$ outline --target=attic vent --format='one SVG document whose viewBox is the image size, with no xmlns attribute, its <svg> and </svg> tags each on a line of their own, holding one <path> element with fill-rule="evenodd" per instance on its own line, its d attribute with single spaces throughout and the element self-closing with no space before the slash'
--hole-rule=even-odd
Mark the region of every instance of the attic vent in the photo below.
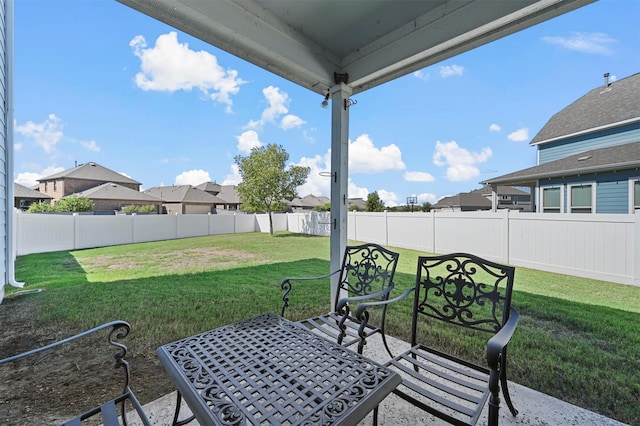
<svg viewBox="0 0 640 426">
<path fill-rule="evenodd" d="M 586 156 L 579 157 L 578 160 L 579 161 L 585 161 L 591 158 L 591 155 L 584 155 Z"/>
<path fill-rule="evenodd" d="M 94 167 L 96 166 L 96 164 L 92 162 L 88 164 L 91 166 Z"/>
</svg>

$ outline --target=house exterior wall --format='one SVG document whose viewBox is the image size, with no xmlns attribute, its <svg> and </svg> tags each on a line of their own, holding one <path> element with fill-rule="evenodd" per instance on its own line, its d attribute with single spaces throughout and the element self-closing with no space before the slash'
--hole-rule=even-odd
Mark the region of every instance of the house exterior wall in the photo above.
<svg viewBox="0 0 640 426">
<path fill-rule="evenodd" d="M 587 136 L 583 135 L 578 137 L 569 138 L 559 141 L 546 143 L 538 145 L 538 165 L 590 150 L 640 141 L 640 123 L 634 123 L 629 125 L 594 133 Z"/>
<path fill-rule="evenodd" d="M 56 200 L 68 195 L 81 192 L 103 184 L 108 182 L 101 181 L 82 179 L 67 178 L 63 179 L 47 180 L 39 183 L 39 191 L 51 196 Z M 124 183 L 118 183 L 119 185 L 138 191 L 140 190 L 140 184 Z"/>
<path fill-rule="evenodd" d="M 213 206 L 209 204 L 184 204 L 184 214 L 207 214 L 212 212 L 212 210 Z"/>
<path fill-rule="evenodd" d="M 12 49 L 6 35 L 12 32 L 12 16 L 7 10 L 7 0 L 0 0 L 0 113 L 0 177 L 0 201 L 0 236 L 0 302 L 4 295 L 4 285 L 11 280 L 8 263 L 13 261 L 13 253 L 9 253 L 10 247 L 7 243 L 8 239 L 12 238 L 11 226 L 12 220 L 7 216 L 12 213 L 13 200 L 9 185 L 13 185 L 13 178 L 8 174 L 7 163 L 13 161 L 9 152 L 11 125 L 10 115 L 11 111 L 10 92 L 12 83 L 6 72 L 8 63 L 8 50 Z"/>
<path fill-rule="evenodd" d="M 563 209 L 562 213 L 567 213 L 570 211 L 569 200 L 569 186 L 579 184 L 595 184 L 595 213 L 604 214 L 625 214 L 629 213 L 631 200 L 629 198 L 630 191 L 629 186 L 633 179 L 640 176 L 640 171 L 634 170 L 594 174 L 588 174 L 563 178 L 545 180 L 538 185 L 541 192 L 544 187 L 557 186 L 563 187 Z M 540 208 L 542 208 L 542 203 L 538 203 Z"/>
</svg>

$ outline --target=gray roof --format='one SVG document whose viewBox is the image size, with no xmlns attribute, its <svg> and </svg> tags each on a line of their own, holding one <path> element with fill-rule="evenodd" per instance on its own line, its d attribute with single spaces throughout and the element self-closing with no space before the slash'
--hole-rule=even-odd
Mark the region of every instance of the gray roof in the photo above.
<svg viewBox="0 0 640 426">
<path fill-rule="evenodd" d="M 196 189 L 199 189 L 208 192 L 213 194 L 211 195 L 215 195 L 220 192 L 221 187 L 222 186 L 214 182 L 206 182 L 195 186 Z"/>
<path fill-rule="evenodd" d="M 140 202 L 157 203 L 161 201 L 160 199 L 151 195 L 143 193 L 121 185 L 111 182 L 109 182 L 72 195 L 84 197 L 95 200 L 121 200 L 135 202 Z M 70 195 L 64 198 L 72 196 Z"/>
<path fill-rule="evenodd" d="M 301 198 L 297 197 L 292 200 L 289 204 L 294 207 L 304 207 L 311 208 L 325 205 L 330 203 L 330 199 L 326 197 L 322 196 L 318 197 L 312 194 L 310 194 Z"/>
<path fill-rule="evenodd" d="M 581 134 L 640 121 L 640 72 L 625 78 L 611 83 L 607 86 L 603 85 L 594 89 L 557 113 L 551 118 L 532 140 L 529 144 L 534 145 L 548 142 L 572 135 Z"/>
<path fill-rule="evenodd" d="M 53 197 L 38 191 L 14 182 L 14 197 L 24 199 L 52 199 Z"/>
<path fill-rule="evenodd" d="M 172 203 L 210 204 L 223 204 L 225 201 L 200 189 L 195 188 L 190 185 L 176 185 L 174 186 L 164 186 L 147 189 L 144 193 L 149 194 L 161 199 L 165 202 Z"/>
<path fill-rule="evenodd" d="M 566 176 L 573 176 L 581 174 L 630 169 L 640 167 L 640 142 L 626 144 L 592 150 L 584 152 L 512 173 L 484 181 L 484 184 L 528 185 L 536 183 L 538 179 Z"/>
<path fill-rule="evenodd" d="M 491 201 L 477 192 L 471 192 L 467 193 L 461 193 L 454 196 L 444 197 L 431 207 L 437 209 L 446 208 L 452 208 L 456 207 L 463 208 L 486 209 L 490 209 L 492 205 Z"/>
<path fill-rule="evenodd" d="M 57 179 L 72 178 L 77 179 L 92 180 L 104 182 L 124 183 L 141 185 L 140 183 L 128 177 L 93 162 L 89 162 L 61 172 L 38 179 L 38 181 L 42 182 Z"/>
<path fill-rule="evenodd" d="M 241 203 L 238 192 L 238 186 L 234 185 L 222 185 L 219 193 L 217 196 L 222 199 L 225 204 L 239 204 Z"/>
<path fill-rule="evenodd" d="M 513 195 L 526 196 L 530 195 L 529 193 L 513 187 L 509 186 L 499 185 L 496 192 L 499 195 Z M 493 193 L 492 187 L 490 185 L 486 185 L 481 188 L 470 192 L 472 192 L 481 194 L 485 196 Z"/>
</svg>

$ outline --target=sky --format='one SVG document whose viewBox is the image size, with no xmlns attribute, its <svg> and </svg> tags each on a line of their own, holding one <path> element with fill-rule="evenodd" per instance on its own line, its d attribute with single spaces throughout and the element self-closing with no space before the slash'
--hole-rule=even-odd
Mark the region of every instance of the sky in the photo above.
<svg viewBox="0 0 640 426">
<path fill-rule="evenodd" d="M 306 183 L 298 189 L 298 195 L 330 196 L 330 180 L 323 172 L 330 171 L 331 111 L 320 107 L 323 97 L 112 0 L 16 0 L 15 7 L 14 128 L 14 181 L 30 187 L 40 178 L 89 162 L 95 162 L 140 182 L 143 190 L 158 186 L 205 183 L 238 184 L 240 180 L 234 157 L 249 155 L 252 147 L 279 144 L 289 153 L 289 164 L 308 166 L 311 170 Z M 614 81 L 640 72 L 640 0 L 602 0 L 351 97 L 358 103 L 350 108 L 349 141 L 349 198 L 365 198 L 375 190 L 387 207 L 406 204 L 408 197 L 417 197 L 420 204 L 480 188 L 482 181 L 536 165 L 536 148 L 528 144 L 554 114 L 591 90 L 604 84 L 604 72 Z"/>
</svg>

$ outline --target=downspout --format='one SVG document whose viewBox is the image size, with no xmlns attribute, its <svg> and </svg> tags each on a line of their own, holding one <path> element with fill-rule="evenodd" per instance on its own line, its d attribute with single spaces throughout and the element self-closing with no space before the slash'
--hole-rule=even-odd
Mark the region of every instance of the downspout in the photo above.
<svg viewBox="0 0 640 426">
<path fill-rule="evenodd" d="M 16 255 L 14 239 L 14 235 L 15 231 L 14 226 L 14 186 L 13 182 L 14 170 L 14 148 L 13 127 L 14 119 L 13 110 L 14 104 L 13 100 L 14 52 L 14 0 L 6 0 L 5 19 L 6 51 L 5 65 L 6 81 L 6 103 L 5 107 L 6 123 L 6 151 L 7 155 L 6 162 L 5 184 L 7 189 L 6 206 L 6 245 L 7 279 L 10 284 L 15 287 L 23 287 L 24 283 L 15 281 L 15 265 Z"/>
</svg>

